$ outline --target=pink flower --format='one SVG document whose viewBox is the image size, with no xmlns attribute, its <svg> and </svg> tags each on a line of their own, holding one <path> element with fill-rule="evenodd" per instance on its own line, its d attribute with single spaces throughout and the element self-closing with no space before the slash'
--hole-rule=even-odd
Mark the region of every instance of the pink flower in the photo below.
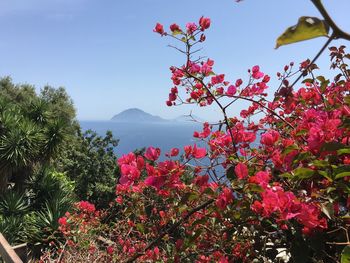
<svg viewBox="0 0 350 263">
<path fill-rule="evenodd" d="M 230 85 L 227 90 L 226 95 L 230 96 L 234 96 L 236 94 L 237 90 L 235 86 L 234 85 Z"/>
<path fill-rule="evenodd" d="M 85 212 L 92 213 L 96 211 L 96 210 L 95 206 L 87 201 L 80 201 L 77 205 L 79 209 Z"/>
<path fill-rule="evenodd" d="M 191 145 L 188 145 L 184 146 L 185 157 L 188 159 L 190 156 L 192 152 L 192 146 Z"/>
<path fill-rule="evenodd" d="M 203 175 L 205 176 L 199 176 L 195 177 L 194 181 L 194 185 L 195 184 L 200 187 L 205 186 L 207 186 L 208 185 L 209 177 L 208 175 Z"/>
<path fill-rule="evenodd" d="M 201 73 L 206 76 L 209 75 L 210 72 L 212 72 L 212 65 L 211 67 L 208 63 L 204 63 L 202 67 L 201 68 Z"/>
<path fill-rule="evenodd" d="M 270 178 L 271 177 L 269 173 L 265 171 L 260 171 L 255 174 L 255 175 L 250 177 L 249 180 L 250 183 L 254 183 L 259 185 L 263 187 L 264 189 L 268 185 Z"/>
<path fill-rule="evenodd" d="M 179 153 L 179 149 L 177 148 L 172 148 L 170 151 L 170 156 L 172 156 L 173 157 L 178 155 Z"/>
<path fill-rule="evenodd" d="M 213 85 L 221 83 L 224 81 L 225 75 L 223 74 L 218 74 L 220 75 L 216 75 L 211 78 L 211 82 Z"/>
<path fill-rule="evenodd" d="M 208 122 L 205 122 L 203 125 L 203 132 L 200 132 L 200 133 L 196 131 L 194 132 L 193 137 L 198 138 L 206 138 L 210 135 L 211 131 L 211 130 L 210 126 Z"/>
<path fill-rule="evenodd" d="M 160 150 L 159 148 L 149 147 L 148 147 L 146 151 L 145 156 L 148 160 L 155 161 L 159 158 L 160 154 Z"/>
<path fill-rule="evenodd" d="M 145 164 L 145 162 L 142 156 L 137 156 L 136 163 L 137 169 L 141 170 L 141 168 L 142 170 Z"/>
<path fill-rule="evenodd" d="M 248 175 L 248 170 L 247 166 L 243 163 L 238 163 L 235 167 L 234 169 L 235 173 L 239 179 L 243 179 L 247 177 Z"/>
<path fill-rule="evenodd" d="M 140 171 L 135 166 L 126 164 L 123 164 L 121 167 L 121 177 L 119 181 L 120 184 L 126 185 L 130 185 L 136 180 L 140 177 Z"/>
<path fill-rule="evenodd" d="M 210 26 L 210 22 L 211 24 L 210 18 L 206 18 L 202 16 L 199 20 L 199 24 L 201 28 L 202 32 L 203 31 L 209 28 Z"/>
<path fill-rule="evenodd" d="M 66 217 L 62 217 L 58 219 L 58 223 L 63 226 L 67 225 L 67 218 Z"/>
<path fill-rule="evenodd" d="M 253 67 L 252 70 L 252 77 L 255 79 L 259 79 L 263 77 L 264 75 L 264 73 L 260 72 L 260 70 L 259 65 L 258 67 L 257 65 Z"/>
<path fill-rule="evenodd" d="M 262 133 L 261 139 L 261 143 L 265 145 L 270 146 L 274 145 L 278 140 L 280 136 L 278 132 L 274 130 L 271 130 L 267 132 L 263 134 Z"/>
<path fill-rule="evenodd" d="M 197 29 L 197 25 L 194 23 L 187 23 L 186 25 L 187 33 L 189 34 L 193 34 Z"/>
<path fill-rule="evenodd" d="M 192 151 L 193 156 L 198 159 L 203 158 L 206 154 L 206 149 L 204 148 L 197 148 L 196 144 L 195 144 Z"/>
<path fill-rule="evenodd" d="M 223 210 L 224 209 L 228 206 L 227 205 L 233 201 L 233 195 L 232 190 L 226 187 L 225 187 L 218 197 L 216 201 L 216 205 L 221 209 Z"/>
<path fill-rule="evenodd" d="M 175 23 L 171 25 L 170 24 L 170 29 L 172 32 L 181 31 L 180 27 L 176 24 Z"/>
<path fill-rule="evenodd" d="M 160 252 L 158 247 L 155 247 L 154 250 L 153 250 L 155 255 L 158 256 Z"/>
<path fill-rule="evenodd" d="M 116 201 L 117 203 L 122 204 L 123 202 L 123 197 L 122 196 L 118 196 L 116 199 Z"/>
<path fill-rule="evenodd" d="M 158 34 L 164 35 L 166 34 L 164 30 L 164 28 L 162 24 L 159 23 L 158 22 L 153 30 L 153 32 L 160 33 Z"/>
<path fill-rule="evenodd" d="M 165 184 L 167 176 L 149 176 L 144 180 L 145 185 L 150 186 L 152 186 L 158 190 Z"/>
<path fill-rule="evenodd" d="M 114 250 L 114 248 L 112 246 L 108 246 L 107 249 L 106 248 L 108 254 L 111 255 L 113 254 Z"/>
</svg>

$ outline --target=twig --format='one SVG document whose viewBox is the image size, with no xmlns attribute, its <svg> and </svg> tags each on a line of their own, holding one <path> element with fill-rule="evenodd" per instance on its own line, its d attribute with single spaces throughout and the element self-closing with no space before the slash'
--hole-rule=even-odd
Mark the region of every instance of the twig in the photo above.
<svg viewBox="0 0 350 263">
<path fill-rule="evenodd" d="M 193 209 L 185 216 L 176 223 L 170 227 L 171 228 L 165 230 L 155 239 L 150 243 L 147 246 L 143 251 L 144 251 L 144 252 L 140 253 L 135 254 L 133 257 L 129 258 L 126 262 L 129 263 L 133 262 L 139 258 L 140 256 L 144 255 L 144 254 L 147 250 L 151 248 L 161 241 L 162 238 L 167 234 L 171 233 L 184 223 L 187 219 L 195 213 L 203 209 L 209 205 L 214 202 L 214 199 L 210 199 L 204 203 L 203 204 L 198 206 Z"/>
<path fill-rule="evenodd" d="M 350 41 L 350 34 L 345 32 L 337 26 L 324 7 L 321 1 L 322 0 L 311 0 L 311 1 L 315 6 L 321 14 L 327 23 L 332 29 L 335 36 L 335 38 L 342 38 Z"/>
<path fill-rule="evenodd" d="M 326 42 L 320 50 L 316 55 L 314 58 L 301 73 L 298 77 L 293 83 L 290 87 L 293 87 L 301 78 L 304 74 L 304 72 L 307 72 L 310 67 L 314 64 L 319 57 L 321 55 L 331 42 L 333 40 L 336 38 L 334 31 L 331 36 L 328 38 Z"/>
</svg>

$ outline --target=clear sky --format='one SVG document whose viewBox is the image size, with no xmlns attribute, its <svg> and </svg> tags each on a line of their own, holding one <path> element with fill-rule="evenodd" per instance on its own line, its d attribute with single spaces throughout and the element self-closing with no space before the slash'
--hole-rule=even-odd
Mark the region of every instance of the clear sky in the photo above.
<svg viewBox="0 0 350 263">
<path fill-rule="evenodd" d="M 183 61 L 181 55 L 166 45 L 173 43 L 170 38 L 163 38 L 152 32 L 156 21 L 168 25 L 174 22 L 183 25 L 187 22 L 196 21 L 203 15 L 211 18 L 212 26 L 207 32 L 207 40 L 201 54 L 214 59 L 216 63 L 216 73 L 226 73 L 228 78 L 234 80 L 239 77 L 246 79 L 246 70 L 257 64 L 261 66 L 262 71 L 273 75 L 291 61 L 299 62 L 314 55 L 327 39 L 321 38 L 286 46 L 274 50 L 275 40 L 287 27 L 295 24 L 301 15 L 321 16 L 309 0 L 246 0 L 240 3 L 230 0 L 215 1 L 211 0 L 77 0 L 0 0 L 0 76 L 11 76 L 14 82 L 34 84 L 38 89 L 47 84 L 57 87 L 64 86 L 74 101 L 80 120 L 107 120 L 120 111 L 132 107 L 138 107 L 152 114 L 170 118 L 190 112 L 190 107 L 168 107 L 164 104 L 171 86 L 169 66 L 178 65 Z M 350 31 L 350 0 L 324 0 L 325 5 L 341 27 Z M 193 113 L 203 118 L 215 119 L 218 113 L 214 110 L 196 108 Z M 318 64 L 326 69 L 330 66 L 328 55 L 324 54 Z M 336 41 L 332 43 L 338 45 L 343 42 Z"/>
</svg>

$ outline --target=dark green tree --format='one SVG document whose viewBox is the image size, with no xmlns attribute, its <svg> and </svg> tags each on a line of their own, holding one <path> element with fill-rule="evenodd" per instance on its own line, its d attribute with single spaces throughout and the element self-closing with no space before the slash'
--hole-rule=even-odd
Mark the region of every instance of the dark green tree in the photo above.
<svg viewBox="0 0 350 263">
<path fill-rule="evenodd" d="M 57 160 L 56 164 L 58 171 L 66 173 L 69 178 L 75 182 L 75 192 L 79 200 L 87 200 L 93 203 L 100 208 L 104 208 L 108 207 L 109 203 L 115 199 L 115 186 L 119 173 L 116 162 L 117 158 L 114 152 L 114 148 L 118 145 L 118 140 L 114 139 L 112 134 L 109 130 L 104 137 L 96 134 L 98 133 L 89 130 L 84 133 L 77 129 L 77 135 L 74 141 L 70 142 Z"/>
<path fill-rule="evenodd" d="M 50 163 L 58 153 L 65 142 L 75 136 L 74 132 L 77 126 L 75 118 L 75 110 L 72 101 L 63 88 L 55 89 L 51 87 L 46 87 L 37 95 L 33 86 L 27 85 L 14 85 L 9 77 L 0 79 L 0 192 L 3 192 L 7 187 L 9 181 L 13 183 L 16 189 L 22 189 L 24 186 L 24 182 L 31 174 L 34 168 L 41 165 Z"/>
</svg>

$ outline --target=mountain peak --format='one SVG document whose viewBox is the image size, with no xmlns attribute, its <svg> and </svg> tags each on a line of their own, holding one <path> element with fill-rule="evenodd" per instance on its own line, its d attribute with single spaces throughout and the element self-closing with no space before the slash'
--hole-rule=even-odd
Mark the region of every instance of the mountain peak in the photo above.
<svg viewBox="0 0 350 263">
<path fill-rule="evenodd" d="M 112 121 L 123 122 L 163 122 L 167 120 L 160 118 L 162 117 L 152 115 L 143 111 L 143 110 L 136 108 L 131 108 L 126 110 L 125 110 L 116 115 L 111 119 Z"/>
</svg>

